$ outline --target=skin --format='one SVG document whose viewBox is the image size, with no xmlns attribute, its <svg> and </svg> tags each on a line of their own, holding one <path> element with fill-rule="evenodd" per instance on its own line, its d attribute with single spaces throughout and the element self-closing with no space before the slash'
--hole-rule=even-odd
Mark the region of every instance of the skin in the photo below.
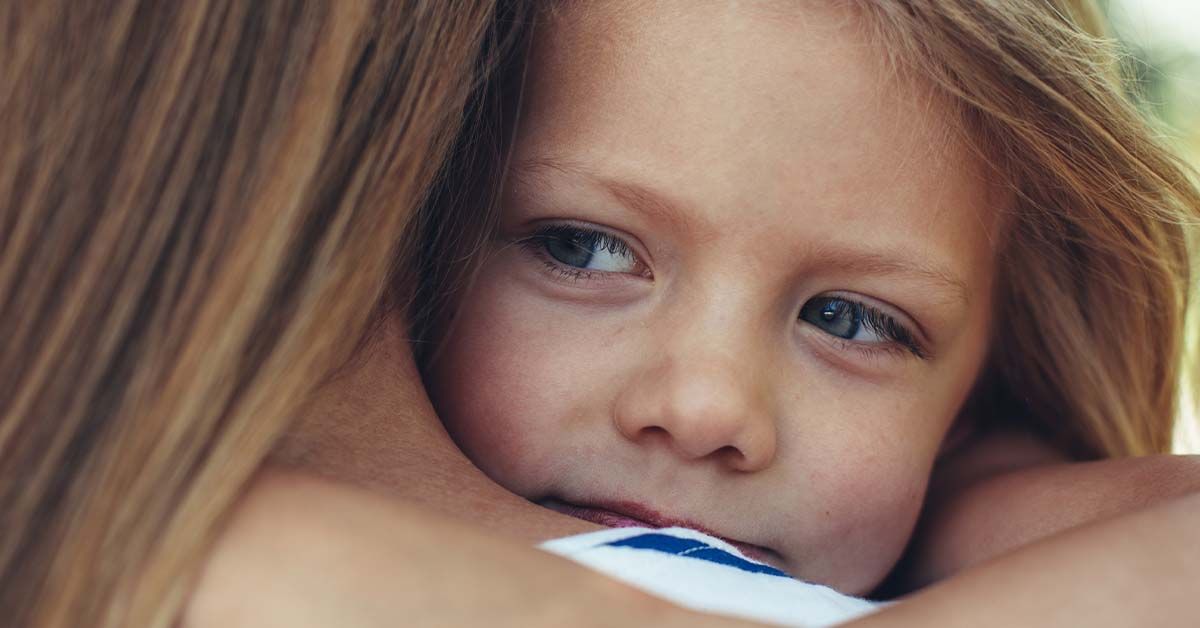
<svg viewBox="0 0 1200 628">
<path fill-rule="evenodd" d="M 179 624 L 191 628 L 343 626 L 361 628 L 407 625 L 470 626 L 750 626 L 759 624 L 691 613 L 610 581 L 586 569 L 405 500 L 312 478 L 308 473 L 265 472 L 248 491 L 214 549 Z M 1200 546 L 1193 541 L 1200 519 L 1200 494 L 1192 494 L 1132 513 L 1056 535 L 968 571 L 847 626 L 1085 626 L 1182 625 L 1194 616 L 1196 585 L 1200 577 Z"/>
<path fill-rule="evenodd" d="M 437 408 L 454 439 L 489 478 L 528 500 L 584 506 L 591 520 L 626 517 L 654 524 L 681 523 L 756 547 L 758 556 L 804 579 L 865 594 L 886 575 L 908 543 L 933 465 L 987 351 L 997 197 L 966 147 L 956 141 L 948 113 L 921 86 L 897 82 L 847 10 L 809 3 L 774 9 L 719 3 L 659 2 L 564 8 L 534 46 L 524 118 L 514 148 L 514 178 L 505 195 L 501 225 L 472 288 L 463 295 L 427 379 Z M 843 340 L 804 316 L 805 306 L 828 296 L 868 304 L 912 332 L 916 350 L 867 327 Z M 552 255 L 544 229 L 552 224 L 603 232 L 628 247 L 593 257 L 595 269 L 582 271 Z"/>
<path fill-rule="evenodd" d="M 231 522 L 205 570 L 183 620 L 182 626 L 236 628 L 343 626 L 358 628 L 381 626 L 623 626 L 634 625 L 719 627 L 745 624 L 680 609 L 555 556 L 482 532 L 476 527 L 407 503 L 295 473 L 270 472 L 262 474 Z M 470 562 L 486 565 L 483 569 L 464 569 Z"/>
<path fill-rule="evenodd" d="M 1108 520 L 1200 492 L 1200 455 L 1160 455 L 1076 463 L 1062 462 L 1062 455 L 1025 433 L 1003 432 L 983 435 L 942 462 L 936 472 L 917 533 L 904 561 L 891 577 L 889 594 L 905 593 L 948 578 L 965 569 L 1049 536 L 1094 522 Z"/>
</svg>

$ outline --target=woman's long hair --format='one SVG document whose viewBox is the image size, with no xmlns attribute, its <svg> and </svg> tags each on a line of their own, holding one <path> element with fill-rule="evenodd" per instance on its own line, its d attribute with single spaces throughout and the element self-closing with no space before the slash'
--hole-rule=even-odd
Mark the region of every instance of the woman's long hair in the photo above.
<svg viewBox="0 0 1200 628">
<path fill-rule="evenodd" d="M 1126 95 L 1117 76 L 1119 49 L 1101 34 L 1100 14 L 1090 0 L 906 0 L 856 0 L 898 73 L 934 85 L 957 112 L 963 132 L 1014 201 L 1001 247 L 992 355 L 975 403 L 1005 420 L 1026 423 L 1078 458 L 1169 452 L 1186 361 L 1189 293 L 1194 291 L 1195 229 L 1200 222 L 1200 198 L 1193 170 L 1167 147 Z"/>
<path fill-rule="evenodd" d="M 115 0 L 97 3 L 39 0 L 0 3 L 0 341 L 0 620 L 14 626 L 163 626 L 171 624 L 221 518 L 287 425 L 294 410 L 356 347 L 395 269 L 402 233 L 452 145 L 478 72 L 498 41 L 494 1 L 314 0 Z"/>
</svg>

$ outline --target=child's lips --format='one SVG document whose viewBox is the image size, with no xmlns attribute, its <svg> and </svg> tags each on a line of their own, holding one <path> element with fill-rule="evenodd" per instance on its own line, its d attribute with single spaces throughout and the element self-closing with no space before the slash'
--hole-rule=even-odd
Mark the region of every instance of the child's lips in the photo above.
<svg viewBox="0 0 1200 628">
<path fill-rule="evenodd" d="M 608 527 L 618 528 L 623 527 L 647 527 L 652 528 L 667 527 L 650 520 L 643 519 L 628 515 L 605 508 L 575 505 L 553 499 L 548 499 L 538 503 L 543 506 L 561 513 L 577 518 Z"/>
<path fill-rule="evenodd" d="M 549 498 L 537 502 L 542 506 L 569 516 L 612 528 L 629 527 L 645 527 L 654 528 L 681 527 L 699 531 L 722 540 L 736 547 L 745 555 L 761 562 L 774 564 L 779 561 L 771 559 L 777 555 L 768 548 L 727 538 L 692 522 L 666 517 L 640 504 L 629 502 L 611 502 L 593 505 L 580 505 L 568 503 L 554 498 Z"/>
</svg>

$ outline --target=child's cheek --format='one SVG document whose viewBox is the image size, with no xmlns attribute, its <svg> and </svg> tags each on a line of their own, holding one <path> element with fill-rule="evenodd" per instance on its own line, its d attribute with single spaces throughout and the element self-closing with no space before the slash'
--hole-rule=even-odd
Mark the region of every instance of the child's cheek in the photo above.
<svg viewBox="0 0 1200 628">
<path fill-rule="evenodd" d="M 823 546 L 835 548 L 831 581 L 844 582 L 844 590 L 862 592 L 871 589 L 889 572 L 904 551 L 920 513 L 932 466 L 945 436 L 967 390 L 975 367 L 957 364 L 950 374 L 942 372 L 916 387 L 921 394 L 904 394 L 901 390 L 859 394 L 836 414 L 845 421 L 824 428 L 816 438 L 821 444 L 812 451 L 820 452 L 821 480 L 816 484 L 829 515 L 823 532 Z"/>
<path fill-rule="evenodd" d="M 834 507 L 844 513 L 838 536 L 846 540 L 838 545 L 845 553 L 841 558 L 852 565 L 851 573 L 863 579 L 859 586 L 872 587 L 890 570 L 905 548 L 918 515 L 924 483 L 924 476 L 899 470 L 888 475 L 863 473 L 847 482 L 839 499 L 842 503 Z"/>
<path fill-rule="evenodd" d="M 500 484 L 525 497 L 535 497 L 552 487 L 548 484 L 562 469 L 567 449 L 579 440 L 577 433 L 603 404 L 597 400 L 599 382 L 608 380 L 597 327 L 530 293 L 524 286 L 496 268 L 486 269 L 458 311 L 456 323 L 441 347 L 441 355 L 432 370 L 438 409 L 451 435 L 472 461 Z"/>
<path fill-rule="evenodd" d="M 808 513 L 794 519 L 795 528 L 807 546 L 804 553 L 809 557 L 805 575 L 836 585 L 841 590 L 862 593 L 875 586 L 891 568 L 905 547 L 918 514 L 926 481 L 926 444 L 914 442 L 904 434 L 883 435 L 853 421 L 847 421 L 820 433 L 811 433 L 813 448 L 808 450 L 807 470 L 809 496 L 799 495 Z M 876 408 L 863 406 L 855 414 L 859 416 L 869 416 Z M 892 405 L 892 420 L 899 408 Z"/>
</svg>

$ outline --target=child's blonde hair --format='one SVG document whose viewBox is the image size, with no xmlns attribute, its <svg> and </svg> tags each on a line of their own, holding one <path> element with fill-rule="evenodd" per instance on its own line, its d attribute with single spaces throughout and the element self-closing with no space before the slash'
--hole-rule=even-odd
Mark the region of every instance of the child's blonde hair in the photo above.
<svg viewBox="0 0 1200 628">
<path fill-rule="evenodd" d="M 1126 96 L 1117 78 L 1117 48 L 1102 36 L 1098 9 L 1088 0 L 908 0 L 864 0 L 857 3 L 897 70 L 933 84 L 952 104 L 970 141 L 1014 199 L 1001 254 L 991 360 L 977 399 L 1010 420 L 1024 421 L 1079 458 L 1169 452 L 1178 407 L 1187 340 L 1185 332 L 1190 286 L 1189 234 L 1200 218 L 1200 197 L 1188 166 L 1168 149 Z"/>
</svg>

